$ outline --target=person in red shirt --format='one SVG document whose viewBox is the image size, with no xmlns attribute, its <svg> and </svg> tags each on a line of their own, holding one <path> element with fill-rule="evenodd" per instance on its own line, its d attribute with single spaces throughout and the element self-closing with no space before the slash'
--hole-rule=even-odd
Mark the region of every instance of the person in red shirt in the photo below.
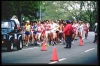
<svg viewBox="0 0 100 66">
<path fill-rule="evenodd" d="M 83 28 L 84 28 L 85 35 L 85 39 L 87 39 L 88 33 L 88 27 L 86 22 Z"/>
<path fill-rule="evenodd" d="M 66 20 L 66 24 L 67 23 L 63 31 L 64 35 L 65 33 L 66 41 L 66 47 L 63 48 L 71 48 L 71 44 L 72 34 L 71 35 L 70 31 L 72 27 L 71 22 L 70 24 L 70 20 Z"/>
</svg>

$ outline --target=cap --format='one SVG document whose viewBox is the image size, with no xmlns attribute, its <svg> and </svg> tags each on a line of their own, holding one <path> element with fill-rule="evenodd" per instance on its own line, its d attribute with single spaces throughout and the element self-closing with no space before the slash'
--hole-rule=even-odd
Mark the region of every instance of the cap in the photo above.
<svg viewBox="0 0 100 66">
<path fill-rule="evenodd" d="M 70 21 L 71 20 L 66 20 L 66 23 L 69 23 Z"/>
</svg>

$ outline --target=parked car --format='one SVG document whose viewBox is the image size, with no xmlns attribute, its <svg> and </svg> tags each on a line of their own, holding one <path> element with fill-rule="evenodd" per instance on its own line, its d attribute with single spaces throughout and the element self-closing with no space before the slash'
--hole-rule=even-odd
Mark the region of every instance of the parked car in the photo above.
<svg viewBox="0 0 100 66">
<path fill-rule="evenodd" d="M 21 50 L 23 48 L 22 35 L 17 28 L 17 25 L 15 21 L 13 20 L 3 20 L 1 23 L 1 28 L 2 42 L 2 47 L 7 47 L 7 51 L 8 49 L 10 51 L 14 49 L 14 47 L 17 47 L 17 50 Z"/>
</svg>

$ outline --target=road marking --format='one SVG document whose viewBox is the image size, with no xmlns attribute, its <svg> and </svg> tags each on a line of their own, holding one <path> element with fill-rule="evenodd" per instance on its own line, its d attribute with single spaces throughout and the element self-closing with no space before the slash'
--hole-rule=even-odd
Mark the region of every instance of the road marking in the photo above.
<svg viewBox="0 0 100 66">
<path fill-rule="evenodd" d="M 20 51 L 32 49 L 36 48 L 40 48 L 38 47 L 32 47 L 34 48 L 29 48 L 20 50 Z"/>
<path fill-rule="evenodd" d="M 48 64 L 53 64 L 58 62 L 61 61 L 65 60 L 67 58 L 63 58 L 57 61 L 51 62 Z"/>
<path fill-rule="evenodd" d="M 23 50 L 27 50 L 36 48 L 40 48 L 39 47 L 35 47 L 33 48 L 21 49 Z"/>
<path fill-rule="evenodd" d="M 67 58 L 63 58 L 58 61 L 66 60 L 65 59 Z"/>
<path fill-rule="evenodd" d="M 57 63 L 59 61 L 53 61 L 55 62 L 50 62 L 49 64 Z"/>
<path fill-rule="evenodd" d="M 81 38 L 84 39 L 86 38 Z"/>
<path fill-rule="evenodd" d="M 93 49 L 86 50 L 85 52 L 91 51 L 92 50 L 96 48 L 91 48 Z"/>
</svg>

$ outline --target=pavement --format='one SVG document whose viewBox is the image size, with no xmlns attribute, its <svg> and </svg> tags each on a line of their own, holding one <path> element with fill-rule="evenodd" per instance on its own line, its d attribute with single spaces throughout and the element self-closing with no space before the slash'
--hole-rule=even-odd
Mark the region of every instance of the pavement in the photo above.
<svg viewBox="0 0 100 66">
<path fill-rule="evenodd" d="M 66 46 L 64 45 L 61 43 L 60 43 L 57 45 L 52 46 L 50 45 L 51 46 L 46 46 L 46 50 L 48 51 L 41 51 L 42 47 L 31 45 L 31 44 L 27 47 L 24 46 L 22 50 L 14 50 L 10 52 L 6 51 L 6 49 L 2 49 L 1 56 L 2 60 L 1 58 L 1 62 L 4 66 L 4 64 L 72 64 L 70 65 L 77 64 L 84 64 L 88 65 L 86 64 L 92 65 L 96 64 L 97 66 L 98 62 L 98 44 L 94 43 L 93 44 L 94 36 L 94 32 L 89 32 L 89 35 L 86 41 L 83 36 L 83 46 L 79 46 L 79 39 L 77 40 L 73 43 L 71 48 L 63 48 Z M 55 46 L 56 50 L 58 61 L 51 62 L 50 60 L 52 60 L 52 56 L 54 48 Z"/>
</svg>

